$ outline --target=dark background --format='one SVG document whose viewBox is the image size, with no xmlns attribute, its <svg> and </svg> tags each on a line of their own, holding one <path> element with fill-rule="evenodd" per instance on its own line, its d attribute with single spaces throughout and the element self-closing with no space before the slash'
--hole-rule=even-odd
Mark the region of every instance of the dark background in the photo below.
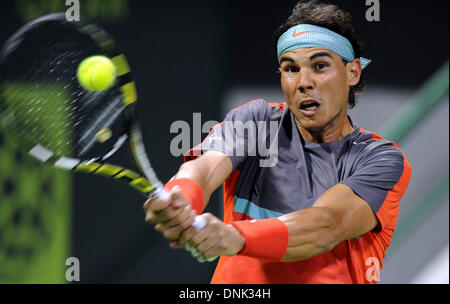
<svg viewBox="0 0 450 304">
<path fill-rule="evenodd" d="M 140 119 L 143 126 L 145 142 L 155 169 L 164 182 L 176 172 L 183 159 L 171 156 L 168 144 L 175 135 L 169 133 L 170 125 L 178 119 L 192 124 L 192 112 L 201 112 L 203 121 L 222 119 L 220 111 L 222 98 L 228 88 L 239 86 L 272 87 L 278 85 L 277 62 L 273 38 L 275 30 L 288 16 L 297 1 L 125 1 L 126 8 L 120 18 L 112 19 L 101 13 L 97 19 L 118 41 L 127 57 L 136 80 L 139 98 Z M 198 264 L 184 251 L 168 250 L 168 243 L 149 225 L 145 224 L 142 206 L 145 199 L 126 186 L 106 179 L 82 175 L 74 175 L 71 255 L 79 258 L 81 265 L 81 282 L 86 283 L 206 283 L 210 280 L 215 264 Z M 374 60 L 366 72 L 368 84 L 400 87 L 417 88 L 448 59 L 448 0 L 417 1 L 397 0 L 381 0 L 381 22 L 367 22 L 365 18 L 367 7 L 364 0 L 332 1 L 352 12 L 355 27 L 365 45 L 364 57 Z M 0 17 L 0 42 L 4 40 L 25 23 L 19 7 L 24 1 L 2 2 Z M 220 215 L 219 198 L 217 193 L 207 210 Z M 98 1 L 105 10 L 109 1 Z M 86 2 L 81 1 L 81 14 Z"/>
</svg>

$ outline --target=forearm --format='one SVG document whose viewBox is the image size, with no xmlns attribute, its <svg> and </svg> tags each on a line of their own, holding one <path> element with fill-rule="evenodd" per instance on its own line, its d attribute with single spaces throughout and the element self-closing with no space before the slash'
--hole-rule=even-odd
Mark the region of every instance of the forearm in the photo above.
<svg viewBox="0 0 450 304">
<path fill-rule="evenodd" d="M 333 233 L 334 225 L 332 225 L 326 208 L 310 208 L 288 214 L 278 218 L 271 218 L 254 221 L 237 221 L 227 224 L 209 214 L 204 215 L 208 225 L 198 233 L 189 227 L 181 236 L 182 243 L 189 241 L 207 258 L 222 255 L 231 256 L 237 254 L 270 261 L 281 261 L 286 262 L 306 259 L 327 251 L 333 247 Z"/>
<path fill-rule="evenodd" d="M 307 259 L 330 250 L 339 242 L 338 235 L 339 235 L 337 221 L 328 208 L 316 207 L 312 207 L 284 215 L 278 218 L 281 221 L 287 226 L 288 232 L 288 244 L 286 252 L 281 261 L 294 261 Z"/>
<path fill-rule="evenodd" d="M 276 237 L 278 239 L 283 239 L 287 236 L 287 240 L 284 244 L 286 249 L 282 254 L 281 261 L 289 261 L 304 260 L 325 252 L 329 251 L 340 242 L 367 233 L 377 226 L 377 221 L 376 217 L 369 205 L 352 191 L 347 185 L 337 184 L 321 195 L 312 207 L 293 212 L 279 217 L 278 219 L 284 226 L 286 230 L 280 232 Z M 263 240 L 266 236 L 263 232 L 259 237 Z"/>
<path fill-rule="evenodd" d="M 211 195 L 214 191 L 222 185 L 226 178 L 231 174 L 232 168 L 232 163 L 228 156 L 220 152 L 210 151 L 196 159 L 185 163 L 180 167 L 176 175 L 171 179 L 187 178 L 195 180 L 201 187 L 203 194 L 205 206 L 208 202 Z"/>
</svg>

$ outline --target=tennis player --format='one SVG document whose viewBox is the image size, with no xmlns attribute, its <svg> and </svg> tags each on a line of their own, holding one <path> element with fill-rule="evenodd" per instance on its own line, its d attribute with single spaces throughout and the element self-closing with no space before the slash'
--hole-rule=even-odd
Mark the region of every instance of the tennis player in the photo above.
<svg viewBox="0 0 450 304">
<path fill-rule="evenodd" d="M 351 15 L 336 6 L 314 1 L 299 1 L 288 19 L 280 28 L 276 38 L 282 89 L 287 103 L 270 103 L 263 100 L 254 100 L 228 113 L 223 123 L 216 126 L 202 144 L 189 151 L 179 171 L 166 186 L 173 196 L 169 202 L 150 200 L 144 204 L 147 221 L 156 224 L 156 229 L 171 241 L 171 247 L 178 248 L 187 242 L 206 257 L 221 256 L 211 283 L 376 283 L 380 277 L 379 272 L 395 229 L 400 201 L 406 190 L 411 176 L 411 168 L 404 154 L 396 144 L 362 128 L 348 116 L 348 109 L 355 105 L 355 95 L 364 89 L 363 69 L 371 62 L 361 56 L 361 48 L 351 23 Z M 233 122 L 277 122 L 276 138 L 270 141 L 270 155 L 276 155 L 276 162 L 265 166 L 260 165 L 269 155 L 250 154 L 254 147 L 244 145 L 244 153 L 236 153 L 238 139 L 247 144 L 252 142 L 246 132 L 232 131 L 226 126 Z M 210 214 L 203 215 L 208 223 L 200 232 L 190 226 L 196 213 L 201 213 L 213 192 L 224 183 L 224 221 Z M 268 132 L 259 128 L 256 135 L 257 141 L 267 140 Z"/>
</svg>

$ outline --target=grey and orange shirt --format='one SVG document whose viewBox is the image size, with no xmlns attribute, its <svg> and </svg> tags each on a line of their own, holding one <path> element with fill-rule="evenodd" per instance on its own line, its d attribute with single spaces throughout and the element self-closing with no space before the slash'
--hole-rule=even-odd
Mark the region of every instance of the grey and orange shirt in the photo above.
<svg viewBox="0 0 450 304">
<path fill-rule="evenodd" d="M 185 156 L 185 162 L 209 150 L 217 150 L 226 153 L 232 161 L 234 170 L 224 184 L 224 222 L 275 217 L 314 206 L 314 202 L 328 189 L 339 183 L 346 185 L 369 204 L 379 221 L 378 227 L 372 231 L 353 239 L 341 242 L 330 251 L 305 260 L 293 262 L 271 262 L 244 256 L 221 257 L 211 283 L 377 283 L 373 267 L 382 267 L 382 262 L 393 235 L 398 215 L 400 200 L 407 188 L 411 175 L 411 168 L 404 154 L 395 143 L 383 139 L 374 133 L 366 131 L 353 124 L 355 130 L 342 140 L 324 143 L 315 143 L 304 140 L 297 128 L 292 114 L 285 103 L 268 103 L 263 100 L 254 100 L 229 112 L 224 121 L 213 128 L 202 144 L 190 150 Z"/>
</svg>

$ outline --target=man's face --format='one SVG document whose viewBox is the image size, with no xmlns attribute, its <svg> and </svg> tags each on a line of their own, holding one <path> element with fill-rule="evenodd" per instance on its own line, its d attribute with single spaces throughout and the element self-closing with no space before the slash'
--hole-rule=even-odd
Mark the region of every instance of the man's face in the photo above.
<svg viewBox="0 0 450 304">
<path fill-rule="evenodd" d="M 347 116 L 347 111 L 349 92 L 350 86 L 358 84 L 361 68 L 358 58 L 352 62 L 345 65 L 340 56 L 329 50 L 317 47 L 292 50 L 283 54 L 280 59 L 281 85 L 287 101 L 290 111 L 294 114 L 298 125 L 312 133 L 322 133 L 335 127 L 339 127 L 339 123 L 343 123 Z"/>
</svg>

